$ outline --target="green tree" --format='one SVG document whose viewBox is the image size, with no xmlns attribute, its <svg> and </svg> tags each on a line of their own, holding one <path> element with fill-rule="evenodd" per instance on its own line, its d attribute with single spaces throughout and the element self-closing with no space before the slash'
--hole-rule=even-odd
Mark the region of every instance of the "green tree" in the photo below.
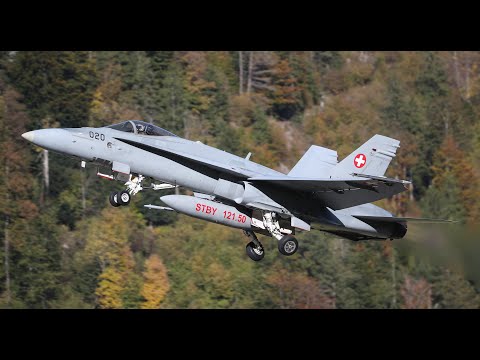
<svg viewBox="0 0 480 360">
<path fill-rule="evenodd" d="M 415 83 L 415 90 L 419 96 L 421 107 L 420 111 L 424 120 L 422 123 L 422 132 L 418 140 L 420 144 L 419 151 L 420 157 L 417 165 L 413 169 L 413 179 L 416 184 L 416 191 L 418 196 L 422 196 L 424 191 L 431 183 L 433 176 L 432 171 L 429 165 L 433 163 L 433 157 L 443 140 L 448 130 L 448 119 L 444 116 L 449 113 L 447 98 L 450 94 L 447 78 L 443 63 L 437 54 L 432 52 L 426 52 L 423 57 L 419 75 Z"/>
<path fill-rule="evenodd" d="M 435 280 L 433 286 L 433 308 L 460 309 L 476 309 L 480 308 L 480 297 L 478 293 L 470 283 L 465 279 L 463 274 L 444 268 L 437 268 L 437 272 L 435 274 Z"/>
<path fill-rule="evenodd" d="M 0 122 L 2 130 L 0 137 L 0 162 L 2 170 L 0 174 L 0 198 L 2 199 L 0 207 L 2 250 L 2 265 L 0 273 L 2 280 L 0 290 L 4 292 L 5 306 L 49 307 L 51 302 L 59 295 L 58 279 L 60 262 L 59 246 L 56 234 L 56 228 L 52 214 L 45 210 L 41 216 L 32 198 L 35 187 L 35 182 L 29 175 L 30 153 L 19 140 L 27 125 L 28 121 L 24 106 L 20 102 L 20 95 L 12 89 L 5 86 L 0 79 Z"/>
<path fill-rule="evenodd" d="M 159 91 L 159 109 L 158 121 L 156 124 L 174 133 L 182 135 L 185 125 L 185 117 L 187 113 L 187 104 L 186 93 L 184 89 L 184 76 L 182 68 L 178 62 L 179 61 L 172 61 L 165 72 L 165 73 L 161 88 Z"/>
<path fill-rule="evenodd" d="M 23 101 L 26 105 L 33 120 L 33 127 L 41 127 L 41 120 L 49 116 L 63 127 L 78 127 L 87 125 L 90 104 L 93 94 L 93 90 L 96 80 L 93 63 L 88 52 L 77 51 L 73 52 L 66 51 L 38 52 L 21 51 L 16 54 L 14 60 L 8 70 L 9 80 L 13 85 L 23 96 Z"/>
</svg>

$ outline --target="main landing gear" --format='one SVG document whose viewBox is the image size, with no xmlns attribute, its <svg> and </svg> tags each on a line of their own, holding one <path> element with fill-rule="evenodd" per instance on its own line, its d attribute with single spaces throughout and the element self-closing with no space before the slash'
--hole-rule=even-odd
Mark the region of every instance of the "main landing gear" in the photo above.
<svg viewBox="0 0 480 360">
<path fill-rule="evenodd" d="M 290 234 L 284 235 L 281 231 L 281 229 L 275 213 L 271 212 L 267 212 L 263 214 L 263 221 L 265 228 L 269 231 L 272 236 L 278 240 L 278 249 L 281 254 L 285 256 L 292 256 L 298 251 L 298 242 L 296 238 Z M 244 231 L 245 235 L 249 237 L 251 240 L 246 247 L 246 252 L 249 258 L 255 261 L 259 261 L 264 258 L 265 252 L 263 247 L 253 231 Z"/>
<path fill-rule="evenodd" d="M 298 242 L 294 236 L 290 235 L 284 235 L 278 242 L 278 249 L 280 253 L 286 256 L 290 256 L 294 254 L 295 254 L 298 249 Z"/>
<path fill-rule="evenodd" d="M 254 261 L 259 261 L 263 259 L 265 254 L 264 249 L 262 245 L 256 236 L 254 232 L 250 231 L 244 231 L 244 234 L 249 237 L 252 241 L 249 242 L 246 247 L 246 252 L 249 258 L 253 260 Z"/>
</svg>

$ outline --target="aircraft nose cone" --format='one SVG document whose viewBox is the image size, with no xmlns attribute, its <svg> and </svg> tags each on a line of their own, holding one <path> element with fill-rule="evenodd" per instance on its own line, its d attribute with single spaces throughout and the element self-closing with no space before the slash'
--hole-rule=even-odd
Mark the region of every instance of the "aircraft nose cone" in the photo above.
<svg viewBox="0 0 480 360">
<path fill-rule="evenodd" d="M 31 142 L 35 141 L 34 140 L 34 131 L 28 131 L 30 132 L 23 133 L 21 136 L 25 139 Z"/>
<path fill-rule="evenodd" d="M 63 152 L 67 152 L 72 144 L 71 137 L 71 133 L 64 129 L 60 129 L 57 128 L 53 129 L 43 129 L 31 131 L 21 135 L 22 137 L 36 145 L 46 149 L 56 151 Z"/>
</svg>

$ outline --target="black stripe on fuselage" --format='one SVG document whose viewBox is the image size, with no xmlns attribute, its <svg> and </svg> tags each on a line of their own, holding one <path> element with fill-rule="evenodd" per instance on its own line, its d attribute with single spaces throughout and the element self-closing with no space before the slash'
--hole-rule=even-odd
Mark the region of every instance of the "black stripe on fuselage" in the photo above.
<svg viewBox="0 0 480 360">
<path fill-rule="evenodd" d="M 216 180 L 220 178 L 231 181 L 236 182 L 240 180 L 244 180 L 248 178 L 247 176 L 235 176 L 227 172 L 216 169 L 212 167 L 207 164 L 194 160 L 184 156 L 180 155 L 161 149 L 148 145 L 130 140 L 119 138 L 113 138 L 117 140 L 125 143 L 134 147 L 148 152 L 168 159 Z"/>
</svg>

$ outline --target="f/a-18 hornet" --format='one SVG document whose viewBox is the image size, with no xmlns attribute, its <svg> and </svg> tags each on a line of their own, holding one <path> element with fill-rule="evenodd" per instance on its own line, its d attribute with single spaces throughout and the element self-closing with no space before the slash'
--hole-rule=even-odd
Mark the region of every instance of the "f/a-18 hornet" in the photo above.
<svg viewBox="0 0 480 360">
<path fill-rule="evenodd" d="M 48 150 L 80 158 L 83 168 L 89 162 L 97 166 L 97 175 L 125 183 L 126 189 L 111 193 L 109 199 L 111 205 L 115 207 L 128 205 L 132 197 L 144 189 L 157 190 L 180 187 L 192 190 L 194 196 L 180 195 L 167 195 L 160 197 L 163 206 L 149 204 L 144 206 L 152 209 L 174 211 L 204 220 L 243 230 L 250 240 L 246 247 L 247 254 L 254 262 L 264 258 L 264 248 L 255 234 L 261 234 L 275 238 L 278 242 L 278 249 L 281 254 L 291 257 L 298 249 L 298 242 L 294 236 L 297 231 L 319 230 L 352 240 L 379 240 L 403 238 L 406 234 L 408 221 L 430 221 L 426 219 L 400 218 L 377 206 L 370 203 L 407 190 L 408 181 L 389 178 L 384 175 L 399 146 L 400 141 L 377 134 L 340 162 L 336 161 L 338 152 L 313 144 L 287 175 L 251 161 L 250 154 L 243 158 L 195 141 L 184 139 L 150 123 L 134 120 L 99 128 L 89 128 L 42 129 L 23 133 L 23 138 Z M 141 185 L 149 177 L 150 185 L 145 187 Z M 98 170 L 103 167 L 109 169 L 108 173 L 102 173 Z"/>
</svg>

